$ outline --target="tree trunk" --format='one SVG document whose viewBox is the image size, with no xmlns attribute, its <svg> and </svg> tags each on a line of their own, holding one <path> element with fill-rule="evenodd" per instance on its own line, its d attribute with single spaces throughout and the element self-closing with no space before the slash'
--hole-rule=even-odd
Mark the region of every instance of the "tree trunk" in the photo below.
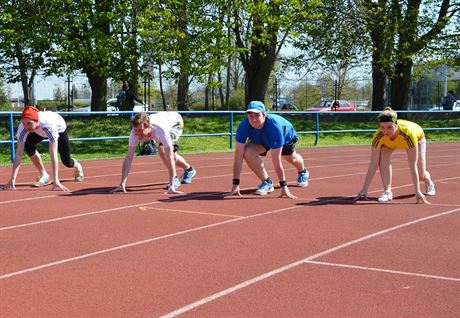
<svg viewBox="0 0 460 318">
<path fill-rule="evenodd" d="M 205 110 L 209 110 L 209 86 L 210 85 L 206 84 L 205 89 L 205 103 L 204 108 Z M 209 81 L 208 82 L 209 84 Z"/>
<path fill-rule="evenodd" d="M 106 111 L 107 109 L 106 101 L 107 89 L 107 78 L 88 72 L 86 73 L 91 89 L 91 111 Z"/>
<path fill-rule="evenodd" d="M 230 93 L 231 75 L 231 56 L 229 56 L 227 62 L 228 63 L 226 77 L 226 81 L 225 100 L 225 109 L 228 110 L 229 110 L 229 101 Z"/>
<path fill-rule="evenodd" d="M 391 80 L 391 107 L 395 110 L 405 110 L 409 109 L 409 95 L 411 82 L 412 68 L 413 63 L 412 59 L 405 59 L 396 64 L 395 71 L 395 76 Z"/>
<path fill-rule="evenodd" d="M 167 109 L 166 100 L 163 87 L 163 83 L 162 68 L 161 64 L 159 64 L 159 80 L 160 92 L 162 99 L 162 103 L 164 111 L 168 110 Z"/>
<path fill-rule="evenodd" d="M 381 68 L 377 68 L 373 66 L 372 75 L 372 81 L 373 85 L 372 94 L 372 111 L 377 111 L 382 110 L 385 106 L 385 95 L 386 77 L 387 79 L 385 72 Z"/>
<path fill-rule="evenodd" d="M 247 82 L 246 84 L 245 105 L 252 101 L 256 100 L 264 102 L 269 78 L 275 62 L 275 44 L 267 46 L 253 44 L 253 48 L 249 60 L 245 63 L 243 63 L 246 73 Z"/>
<path fill-rule="evenodd" d="M 187 111 L 188 109 L 187 105 L 188 99 L 189 80 L 188 76 L 180 76 L 179 79 L 178 83 L 177 102 L 177 110 L 180 111 Z"/>
<path fill-rule="evenodd" d="M 225 97 L 223 89 L 222 75 L 220 70 L 219 68 L 218 75 L 218 81 L 220 84 L 218 89 L 220 102 L 220 108 L 221 110 L 225 110 Z"/>
</svg>

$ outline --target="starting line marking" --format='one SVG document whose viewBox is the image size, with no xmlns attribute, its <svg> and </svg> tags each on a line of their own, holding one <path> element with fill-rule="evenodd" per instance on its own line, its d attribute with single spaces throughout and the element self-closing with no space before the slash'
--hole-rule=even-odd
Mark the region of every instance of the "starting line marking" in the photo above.
<svg viewBox="0 0 460 318">
<path fill-rule="evenodd" d="M 157 207 L 142 206 L 138 208 L 143 211 L 148 210 L 165 211 L 182 213 L 189 214 L 196 214 L 214 216 L 220 216 L 234 218 L 240 218 L 244 216 L 236 215 L 231 215 L 215 213 L 210 213 L 194 211 L 184 210 L 173 209 L 169 209 Z"/>
</svg>

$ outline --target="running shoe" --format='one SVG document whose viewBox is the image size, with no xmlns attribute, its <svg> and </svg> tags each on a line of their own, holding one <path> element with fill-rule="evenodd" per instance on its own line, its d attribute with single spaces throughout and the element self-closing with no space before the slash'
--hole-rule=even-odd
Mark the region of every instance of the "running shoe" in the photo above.
<svg viewBox="0 0 460 318">
<path fill-rule="evenodd" d="M 265 195 L 274 191 L 273 183 L 270 179 L 270 182 L 269 182 L 265 180 L 259 185 L 257 192 L 256 190 L 256 194 L 261 195 Z"/>
<path fill-rule="evenodd" d="M 434 196 L 436 193 L 436 192 L 434 184 L 430 184 L 426 185 L 426 195 L 430 196 Z"/>
<path fill-rule="evenodd" d="M 84 175 L 83 170 L 81 164 L 78 169 L 74 171 L 74 180 L 77 182 L 79 182 L 83 181 L 84 177 Z"/>
<path fill-rule="evenodd" d="M 182 177 L 182 179 L 181 183 L 184 184 L 190 184 L 192 182 L 192 178 L 196 175 L 196 171 L 193 167 L 190 171 L 185 171 Z"/>
<path fill-rule="evenodd" d="M 181 183 L 179 178 L 176 176 L 174 180 L 174 187 L 176 190 L 180 187 Z M 168 185 L 166 187 L 167 190 L 169 190 L 170 186 L 169 182 Z"/>
<path fill-rule="evenodd" d="M 309 177 L 309 172 L 305 169 L 304 171 L 298 174 L 297 182 L 297 186 L 300 187 L 307 187 L 309 183 L 308 181 Z"/>
<path fill-rule="evenodd" d="M 393 196 L 391 191 L 387 191 L 383 192 L 381 196 L 378 198 L 378 202 L 388 202 L 392 200 L 393 200 Z"/>
<path fill-rule="evenodd" d="M 51 182 L 49 180 L 49 175 L 43 175 L 45 176 L 41 176 L 37 177 L 36 182 L 35 182 L 31 185 L 34 187 L 42 187 L 51 184 Z"/>
</svg>

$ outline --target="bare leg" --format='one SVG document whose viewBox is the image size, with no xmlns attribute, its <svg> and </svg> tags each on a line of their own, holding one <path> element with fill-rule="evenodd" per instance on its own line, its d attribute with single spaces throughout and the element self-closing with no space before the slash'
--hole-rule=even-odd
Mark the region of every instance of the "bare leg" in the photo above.
<svg viewBox="0 0 460 318">
<path fill-rule="evenodd" d="M 384 191 L 391 191 L 392 185 L 391 186 L 392 180 L 392 174 L 391 157 L 393 150 L 390 149 L 386 147 L 382 147 L 381 152 L 379 166 L 382 182 L 384 187 Z"/>
<path fill-rule="evenodd" d="M 284 159 L 296 168 L 298 172 L 305 170 L 304 161 L 303 159 L 295 150 L 292 155 L 288 156 L 282 156 Z"/>
<path fill-rule="evenodd" d="M 183 157 L 175 152 L 174 154 L 175 162 L 176 166 L 177 166 L 183 169 L 184 171 L 190 168 L 191 166 Z"/>
<path fill-rule="evenodd" d="M 48 175 L 44 166 L 42 160 L 41 156 L 37 150 L 34 155 L 30 157 L 30 159 L 35 167 L 36 167 L 40 174 L 40 176 Z"/>
<path fill-rule="evenodd" d="M 426 185 L 432 185 L 434 184 L 431 178 L 431 177 L 430 173 L 426 170 L 426 141 L 424 142 L 420 142 L 419 145 L 419 155 L 417 165 L 420 180 L 425 182 Z"/>
<path fill-rule="evenodd" d="M 183 157 L 178 154 L 175 152 L 174 154 L 175 164 L 185 170 L 189 168 L 190 168 L 190 166 Z M 159 146 L 158 149 L 158 153 L 163 163 L 166 165 L 166 157 L 165 153 L 164 148 L 163 146 Z"/>
<path fill-rule="evenodd" d="M 244 157 L 250 169 L 258 176 L 261 181 L 265 180 L 269 177 L 267 172 L 265 168 L 263 160 L 260 158 L 259 154 L 264 152 L 266 150 L 260 145 L 251 142 L 247 144 L 246 143 L 245 148 Z"/>
</svg>

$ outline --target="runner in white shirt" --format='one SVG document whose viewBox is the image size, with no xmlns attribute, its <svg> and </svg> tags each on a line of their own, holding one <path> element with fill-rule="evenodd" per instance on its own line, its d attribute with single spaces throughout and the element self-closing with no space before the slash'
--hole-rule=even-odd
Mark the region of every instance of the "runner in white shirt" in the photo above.
<svg viewBox="0 0 460 318">
<path fill-rule="evenodd" d="M 178 147 L 177 142 L 183 131 L 183 121 L 181 115 L 176 112 L 159 112 L 150 115 L 143 113 L 136 114 L 131 120 L 132 128 L 129 139 L 128 152 L 123 163 L 121 181 L 119 185 L 112 192 L 121 191 L 126 192 L 126 182 L 132 163 L 133 157 L 139 142 L 147 142 L 151 140 L 158 142 L 158 152 L 161 159 L 167 167 L 169 175 L 169 182 L 167 188 L 167 193 L 183 193 L 177 190 L 181 183 L 186 184 L 191 183 L 192 179 L 196 175 L 196 170 L 181 156 L 177 153 Z M 180 181 L 177 176 L 176 169 L 176 165 L 185 170 Z"/>
<path fill-rule="evenodd" d="M 33 186 L 40 187 L 50 184 L 48 173 L 46 171 L 39 153 L 36 149 L 37 144 L 45 139 L 49 139 L 49 149 L 53 173 L 53 185 L 52 190 L 58 188 L 64 191 L 70 191 L 65 186 L 61 184 L 58 174 L 58 165 L 57 153 L 59 152 L 62 163 L 67 167 L 75 169 L 74 175 L 75 181 L 82 181 L 84 176 L 81 164 L 71 157 L 69 138 L 66 129 L 66 124 L 63 118 L 57 113 L 46 111 L 40 111 L 36 108 L 31 106 L 25 106 L 21 116 L 21 122 L 17 131 L 17 146 L 13 168 L 12 176 L 9 182 L 2 189 L 15 188 L 15 182 L 23 156 L 25 150 L 35 167 L 39 170 L 40 174 Z"/>
</svg>

